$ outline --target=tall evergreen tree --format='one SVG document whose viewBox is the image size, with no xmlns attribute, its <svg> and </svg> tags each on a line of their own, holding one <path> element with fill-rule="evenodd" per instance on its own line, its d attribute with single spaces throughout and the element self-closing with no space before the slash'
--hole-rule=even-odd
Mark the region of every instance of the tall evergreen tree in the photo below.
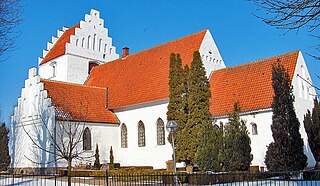
<svg viewBox="0 0 320 186">
<path fill-rule="evenodd" d="M 99 156 L 99 151 L 98 144 L 96 144 L 95 157 L 94 168 L 95 170 L 99 170 L 101 166 L 99 157 L 100 155 Z"/>
<path fill-rule="evenodd" d="M 197 150 L 198 145 L 199 133 L 202 126 L 205 126 L 205 124 L 211 123 L 211 118 L 210 120 L 211 115 L 209 111 L 209 104 L 210 106 L 209 100 L 211 96 L 208 80 L 206 76 L 205 69 L 201 60 L 200 53 L 196 50 L 193 55 L 193 60 L 189 71 L 187 85 L 188 90 L 187 94 L 188 112 L 188 120 L 184 129 L 183 128 L 182 137 L 184 141 L 188 141 L 188 145 L 184 145 L 184 153 L 182 159 L 187 161 L 194 162 L 195 158 L 195 154 Z"/>
<path fill-rule="evenodd" d="M 225 125 L 224 146 L 224 150 L 223 159 L 224 167 L 225 171 L 245 171 L 249 170 L 250 165 L 253 158 L 251 151 L 251 145 L 250 147 L 251 141 L 245 123 L 245 121 L 240 119 L 239 115 L 240 109 L 238 103 L 234 103 L 234 111 L 230 114 L 229 118 L 229 122 Z"/>
<path fill-rule="evenodd" d="M 4 122 L 0 126 L 0 159 L 1 169 L 6 170 L 10 164 L 11 158 L 9 154 L 8 141 L 9 143 L 9 131 Z"/>
<path fill-rule="evenodd" d="M 183 129 L 186 123 L 186 102 L 184 101 L 186 98 L 186 92 L 185 83 L 184 83 L 186 79 L 185 74 L 182 68 L 182 60 L 179 54 L 172 53 L 170 57 L 170 61 L 169 84 L 169 101 L 167 115 L 167 121 L 174 120 L 178 123 L 178 128 L 175 132 L 175 138 L 176 156 L 178 161 L 182 161 L 181 155 L 184 151 L 183 150 L 185 141 L 183 141 L 182 134 Z M 168 138 L 171 143 L 171 133 Z"/>
<path fill-rule="evenodd" d="M 292 93 L 292 87 L 290 84 L 290 79 L 288 74 L 283 66 L 278 60 L 278 63 L 274 64 L 272 68 L 272 84 L 274 92 L 272 107 L 273 112 L 271 129 L 274 142 L 270 143 L 267 150 L 265 159 L 265 163 L 269 171 L 289 171 L 302 170 L 306 166 L 307 158 L 303 151 L 303 141 L 299 132 L 300 124 L 296 116 L 293 104 L 294 100 L 294 97 Z"/>
<path fill-rule="evenodd" d="M 316 162 L 316 166 L 315 166 L 318 170 L 320 167 L 320 109 L 319 102 L 316 97 L 316 99 L 314 101 L 314 106 L 312 110 L 312 114 L 309 109 L 304 117 L 304 125 L 308 138 L 308 142 L 311 150 Z"/>
<path fill-rule="evenodd" d="M 199 164 L 201 170 L 221 171 L 220 161 L 219 156 L 219 154 L 222 148 L 222 139 L 223 135 L 220 130 L 224 130 L 222 129 L 221 129 L 217 126 L 213 126 L 209 123 L 205 123 L 200 132 L 199 137 L 199 146 L 198 146 L 195 158 L 195 159 L 198 165 Z"/>
</svg>

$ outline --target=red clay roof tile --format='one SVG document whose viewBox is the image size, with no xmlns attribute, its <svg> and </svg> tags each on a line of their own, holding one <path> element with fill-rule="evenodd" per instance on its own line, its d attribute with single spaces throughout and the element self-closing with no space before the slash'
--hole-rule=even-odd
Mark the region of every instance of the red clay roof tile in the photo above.
<svg viewBox="0 0 320 186">
<path fill-rule="evenodd" d="M 252 111 L 271 107 L 274 93 L 273 94 L 272 81 L 272 64 L 276 63 L 278 58 L 288 73 L 292 81 L 299 52 L 298 50 L 293 52 L 244 64 L 216 71 L 213 72 L 210 79 L 210 88 L 212 96 L 210 100 L 211 104 L 210 111 L 213 116 L 216 116 L 228 114 L 232 112 L 234 103 L 238 101 L 242 112 Z"/>
<path fill-rule="evenodd" d="M 48 97 L 52 98 L 52 102 L 57 109 L 61 110 L 65 113 L 70 114 L 73 120 L 78 121 L 97 122 L 106 123 L 111 123 L 118 124 L 119 122 L 113 112 L 105 108 L 106 98 L 106 89 L 98 87 L 91 87 L 83 85 L 61 82 L 49 80 L 41 79 L 41 82 L 44 83 L 44 89 L 48 91 Z"/>
<path fill-rule="evenodd" d="M 40 65 L 44 64 L 49 61 L 62 55 L 65 54 L 66 47 L 66 43 L 70 43 L 70 36 L 75 34 L 75 29 L 80 27 L 80 24 L 78 24 L 66 30 L 58 40 L 54 46 L 52 48 L 47 54 L 40 64 Z"/>
<path fill-rule="evenodd" d="M 89 86 L 108 87 L 109 91 L 110 108 L 115 109 L 142 103 L 160 100 L 167 99 L 169 94 L 168 89 L 169 70 L 170 54 L 174 52 L 180 54 L 183 61 L 183 66 L 187 64 L 190 65 L 193 57 L 193 52 L 199 50 L 207 30 L 202 31 L 161 45 L 133 54 L 132 54 L 123 59 L 119 59 L 94 68 L 91 73 L 89 78 L 85 84 Z"/>
</svg>

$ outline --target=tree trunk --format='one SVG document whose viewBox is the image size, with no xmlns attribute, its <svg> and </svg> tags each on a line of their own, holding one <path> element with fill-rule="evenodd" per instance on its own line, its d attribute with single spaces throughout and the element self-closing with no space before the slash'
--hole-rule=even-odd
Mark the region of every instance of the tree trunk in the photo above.
<svg viewBox="0 0 320 186">
<path fill-rule="evenodd" d="M 71 186 L 71 159 L 68 159 L 68 174 L 67 172 L 68 180 L 68 186 Z"/>
</svg>

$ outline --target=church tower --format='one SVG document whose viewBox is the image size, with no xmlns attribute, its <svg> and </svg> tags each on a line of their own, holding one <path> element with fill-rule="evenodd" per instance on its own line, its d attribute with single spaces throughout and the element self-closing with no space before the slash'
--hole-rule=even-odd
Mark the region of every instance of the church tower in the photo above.
<svg viewBox="0 0 320 186">
<path fill-rule="evenodd" d="M 52 41 L 47 43 L 47 48 L 43 50 L 43 55 L 39 59 L 39 74 L 41 78 L 60 81 L 82 84 L 85 82 L 93 67 L 119 58 L 119 56 L 116 52 L 116 47 L 112 45 L 112 38 L 108 36 L 108 29 L 104 27 L 104 20 L 100 18 L 100 12 L 96 10 L 91 10 L 90 15 L 85 14 L 85 20 L 77 24 L 70 28 L 63 27 L 62 30 L 58 30 L 57 35 L 52 37 Z"/>
</svg>

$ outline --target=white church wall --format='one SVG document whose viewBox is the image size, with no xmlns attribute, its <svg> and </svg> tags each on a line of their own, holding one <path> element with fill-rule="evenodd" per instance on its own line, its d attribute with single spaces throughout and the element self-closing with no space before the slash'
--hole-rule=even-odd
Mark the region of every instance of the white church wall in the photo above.
<svg viewBox="0 0 320 186">
<path fill-rule="evenodd" d="M 36 68 L 30 68 L 28 79 L 25 80 L 25 86 L 21 92 L 21 97 L 19 97 L 17 106 L 14 109 L 14 113 L 11 119 L 11 127 L 10 150 L 12 160 L 11 163 L 11 167 L 16 168 L 22 168 L 53 167 L 55 163 L 48 163 L 54 161 L 54 156 L 46 153 L 35 145 L 36 142 L 41 148 L 49 150 L 50 146 L 49 138 L 46 132 L 48 130 L 52 130 L 54 123 L 54 110 L 51 104 L 51 99 L 47 97 L 47 91 L 43 90 L 43 85 L 40 81 L 40 77 L 36 75 Z"/>
<path fill-rule="evenodd" d="M 68 76 L 67 71 L 68 67 L 69 59 L 67 55 L 63 55 L 56 58 L 55 59 L 40 66 L 39 67 L 39 75 L 41 78 L 59 81 L 66 81 L 68 80 Z"/>
<path fill-rule="evenodd" d="M 83 84 L 88 76 L 88 70 L 90 62 L 94 62 L 98 64 L 102 64 L 119 58 L 119 56 L 116 52 L 116 47 L 112 45 L 112 38 L 108 36 L 108 29 L 104 27 L 104 20 L 100 18 L 100 12 L 95 10 L 91 10 L 90 15 L 86 14 L 84 21 L 80 21 L 80 27 L 75 29 L 75 34 L 70 36 L 70 43 L 66 43 L 66 48 L 63 55 L 49 61 L 39 66 L 39 74 L 42 78 L 55 80 L 67 82 Z M 53 37 L 51 42 L 48 43 L 48 46 L 43 55 L 39 60 L 39 65 L 48 52 L 56 42 L 57 38 Z M 61 37 L 65 29 L 62 31 L 58 31 L 58 37 Z M 53 74 L 53 68 L 56 68 Z M 56 62 L 56 67 L 53 66 Z"/>
<path fill-rule="evenodd" d="M 303 122 L 304 116 L 307 112 L 308 109 L 312 111 L 313 105 L 313 100 L 315 97 L 316 93 L 314 87 L 311 86 L 312 84 L 311 78 L 307 67 L 302 54 L 300 50 L 294 74 L 292 81 L 293 89 L 293 93 L 295 97 L 295 100 L 294 105 L 297 116 L 300 122 L 300 131 L 301 135 L 304 140 L 304 144 L 305 146 L 304 151 L 305 153 L 308 157 L 308 166 L 311 167 L 315 165 L 315 161 L 309 146 L 308 144 L 308 140 L 307 135 L 305 131 Z M 307 83 L 308 80 L 310 84 Z"/>
<path fill-rule="evenodd" d="M 78 122 L 72 122 L 74 126 L 79 125 L 80 131 L 78 132 L 82 133 L 84 129 L 88 127 L 90 131 L 91 135 L 91 150 L 87 150 L 83 151 L 83 141 L 80 142 L 75 148 L 74 152 L 78 152 L 81 158 L 82 159 L 74 159 L 72 163 L 73 166 L 76 166 L 80 164 L 85 165 L 90 165 L 88 164 L 94 165 L 95 157 L 94 158 L 96 148 L 96 144 L 98 144 L 100 159 L 100 164 L 109 163 L 110 148 L 112 145 L 114 157 L 119 157 L 116 150 L 118 147 L 118 129 L 119 125 L 117 124 L 100 123 Z M 57 167 L 67 167 L 67 162 L 64 160 L 59 160 Z M 69 121 L 57 121 L 57 124 L 69 124 Z M 66 140 L 67 142 L 67 136 L 65 136 Z M 82 136 L 81 139 L 82 141 Z"/>
<path fill-rule="evenodd" d="M 203 40 L 200 47 L 199 52 L 201 56 L 202 60 L 203 63 L 206 70 L 206 76 L 209 78 L 212 72 L 212 71 L 221 69 L 226 67 L 218 49 L 209 30 L 208 29 Z"/>
<path fill-rule="evenodd" d="M 142 104 L 139 106 L 118 110 L 114 110 L 114 111 L 122 125 L 124 122 L 127 127 L 128 141 L 128 148 L 121 148 L 120 141 L 121 133 L 121 124 L 118 130 L 118 144 L 119 148 L 117 149 L 119 156 L 115 156 L 115 162 L 119 162 L 123 166 L 152 166 L 156 169 L 162 168 L 166 168 L 166 161 L 172 159 L 172 149 L 170 144 L 167 139 L 169 132 L 165 130 L 165 145 L 157 145 L 157 132 L 156 123 L 158 118 L 161 118 L 165 124 L 167 123 L 166 118 L 166 114 L 168 102 L 167 100 L 157 102 Z M 145 139 L 146 145 L 143 147 L 138 147 L 138 123 L 141 119 L 145 126 Z"/>
<path fill-rule="evenodd" d="M 267 149 L 267 145 L 273 141 L 271 128 L 272 120 L 272 111 L 269 109 L 265 110 L 256 111 L 251 113 L 244 114 L 240 114 L 240 118 L 246 121 L 246 126 L 249 132 L 249 136 L 251 140 L 251 150 L 252 148 L 251 154 L 253 154 L 253 160 L 251 164 L 253 166 L 260 166 L 265 167 L 264 160 Z M 219 127 L 219 122 L 223 122 L 224 124 L 228 122 L 228 118 L 220 118 L 222 119 L 217 119 L 216 123 Z M 252 130 L 253 126 L 253 124 L 256 124 L 257 128 L 257 134 L 255 135 Z"/>
</svg>

